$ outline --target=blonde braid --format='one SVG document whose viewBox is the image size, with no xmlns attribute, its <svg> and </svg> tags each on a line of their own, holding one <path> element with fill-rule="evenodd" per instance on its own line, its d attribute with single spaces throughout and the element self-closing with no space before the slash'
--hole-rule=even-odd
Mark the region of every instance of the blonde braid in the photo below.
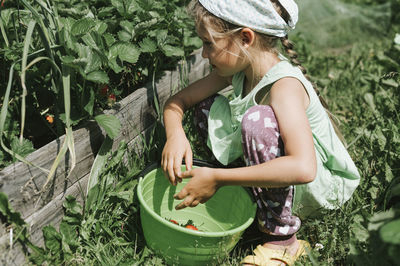
<svg viewBox="0 0 400 266">
<path fill-rule="evenodd" d="M 306 69 L 297 58 L 298 58 L 298 54 L 294 50 L 294 44 L 289 40 L 287 36 L 281 38 L 281 42 L 283 47 L 284 47 L 286 54 L 289 56 L 291 63 L 298 67 L 302 72 L 306 78 L 310 81 L 316 93 L 320 99 L 322 104 L 326 108 L 328 107 L 325 101 L 321 95 L 320 96 L 320 92 L 315 83 L 311 81 L 310 77 L 307 73 Z"/>
<path fill-rule="evenodd" d="M 309 80 L 313 87 L 322 105 L 327 112 L 336 133 L 344 144 L 346 143 L 344 138 L 340 131 L 336 122 L 334 122 L 338 119 L 329 111 L 328 105 L 327 103 L 320 93 L 320 92 L 317 86 L 314 82 L 312 82 L 308 74 L 306 69 L 301 63 L 298 59 L 298 56 L 294 49 L 294 44 L 288 39 L 288 36 L 287 36 L 280 38 L 282 45 L 284 48 L 287 55 L 289 56 L 291 63 L 298 67 L 302 72 L 308 81 Z"/>
</svg>

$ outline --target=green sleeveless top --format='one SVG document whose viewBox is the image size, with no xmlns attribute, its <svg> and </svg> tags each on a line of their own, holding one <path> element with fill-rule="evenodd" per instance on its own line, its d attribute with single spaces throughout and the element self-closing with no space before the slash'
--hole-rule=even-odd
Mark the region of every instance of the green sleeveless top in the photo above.
<svg viewBox="0 0 400 266">
<path fill-rule="evenodd" d="M 208 123 L 208 130 L 209 134 L 207 144 L 218 161 L 226 165 L 243 155 L 241 139 L 241 120 L 246 110 L 257 104 L 255 98 L 256 93 L 261 89 L 267 86 L 271 86 L 276 81 L 285 77 L 293 77 L 299 80 L 305 88 L 309 96 L 310 102 L 306 112 L 312 131 L 317 161 L 317 175 L 313 182 L 307 184 L 295 186 L 294 205 L 293 211 L 303 217 L 317 213 L 316 211 L 322 208 L 335 209 L 348 200 L 360 182 L 360 176 L 354 163 L 344 146 L 336 134 L 329 118 L 310 82 L 306 79 L 300 69 L 292 65 L 284 59 L 271 68 L 268 72 L 249 94 L 242 98 L 243 81 L 245 76 L 243 72 L 238 73 L 233 76 L 232 83 L 234 91 L 232 101 L 221 95 L 217 97 L 210 109 Z"/>
</svg>

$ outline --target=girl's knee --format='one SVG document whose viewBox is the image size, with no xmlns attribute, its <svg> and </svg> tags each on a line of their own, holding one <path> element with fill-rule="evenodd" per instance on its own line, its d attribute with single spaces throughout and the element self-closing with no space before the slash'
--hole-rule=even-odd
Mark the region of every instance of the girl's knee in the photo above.
<svg viewBox="0 0 400 266">
<path fill-rule="evenodd" d="M 271 106 L 267 105 L 256 105 L 249 108 L 245 113 L 243 117 L 241 125 L 242 127 L 242 133 L 248 133 L 252 131 L 259 133 L 263 131 L 275 132 L 279 132 L 279 129 L 275 114 Z"/>
<path fill-rule="evenodd" d="M 270 106 L 262 105 L 257 105 L 248 109 L 243 117 L 241 126 L 242 134 L 242 144 L 244 156 L 247 161 L 247 164 L 252 165 L 262 163 L 283 155 L 283 144 L 280 138 L 280 134 L 277 121 L 273 110 Z"/>
</svg>

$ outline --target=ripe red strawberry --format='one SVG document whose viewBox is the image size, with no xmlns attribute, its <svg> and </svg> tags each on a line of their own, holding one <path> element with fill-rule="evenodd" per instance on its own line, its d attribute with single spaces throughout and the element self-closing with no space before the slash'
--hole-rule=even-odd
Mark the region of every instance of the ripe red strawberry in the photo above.
<svg viewBox="0 0 400 266">
<path fill-rule="evenodd" d="M 116 98 L 115 93 L 114 95 L 113 93 L 109 95 L 107 99 L 107 104 L 111 107 L 115 104 L 116 100 Z"/>
<path fill-rule="evenodd" d="M 46 115 L 46 120 L 47 120 L 49 124 L 53 124 L 54 120 L 53 116 L 51 115 Z"/>
<path fill-rule="evenodd" d="M 108 85 L 106 83 L 102 88 L 101 86 L 100 93 L 101 95 L 105 97 L 108 95 L 109 89 Z"/>
<path fill-rule="evenodd" d="M 185 226 L 185 228 L 198 231 L 198 228 L 193 225 L 189 224 Z"/>
</svg>

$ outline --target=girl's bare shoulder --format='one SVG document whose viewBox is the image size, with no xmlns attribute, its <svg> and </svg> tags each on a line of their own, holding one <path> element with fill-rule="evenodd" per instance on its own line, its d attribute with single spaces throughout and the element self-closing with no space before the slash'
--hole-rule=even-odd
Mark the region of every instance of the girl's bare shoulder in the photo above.
<svg viewBox="0 0 400 266">
<path fill-rule="evenodd" d="M 306 108 L 309 103 L 309 99 L 307 91 L 301 82 L 297 78 L 291 77 L 285 77 L 280 79 L 273 84 L 270 91 L 270 102 L 301 102 Z"/>
</svg>

